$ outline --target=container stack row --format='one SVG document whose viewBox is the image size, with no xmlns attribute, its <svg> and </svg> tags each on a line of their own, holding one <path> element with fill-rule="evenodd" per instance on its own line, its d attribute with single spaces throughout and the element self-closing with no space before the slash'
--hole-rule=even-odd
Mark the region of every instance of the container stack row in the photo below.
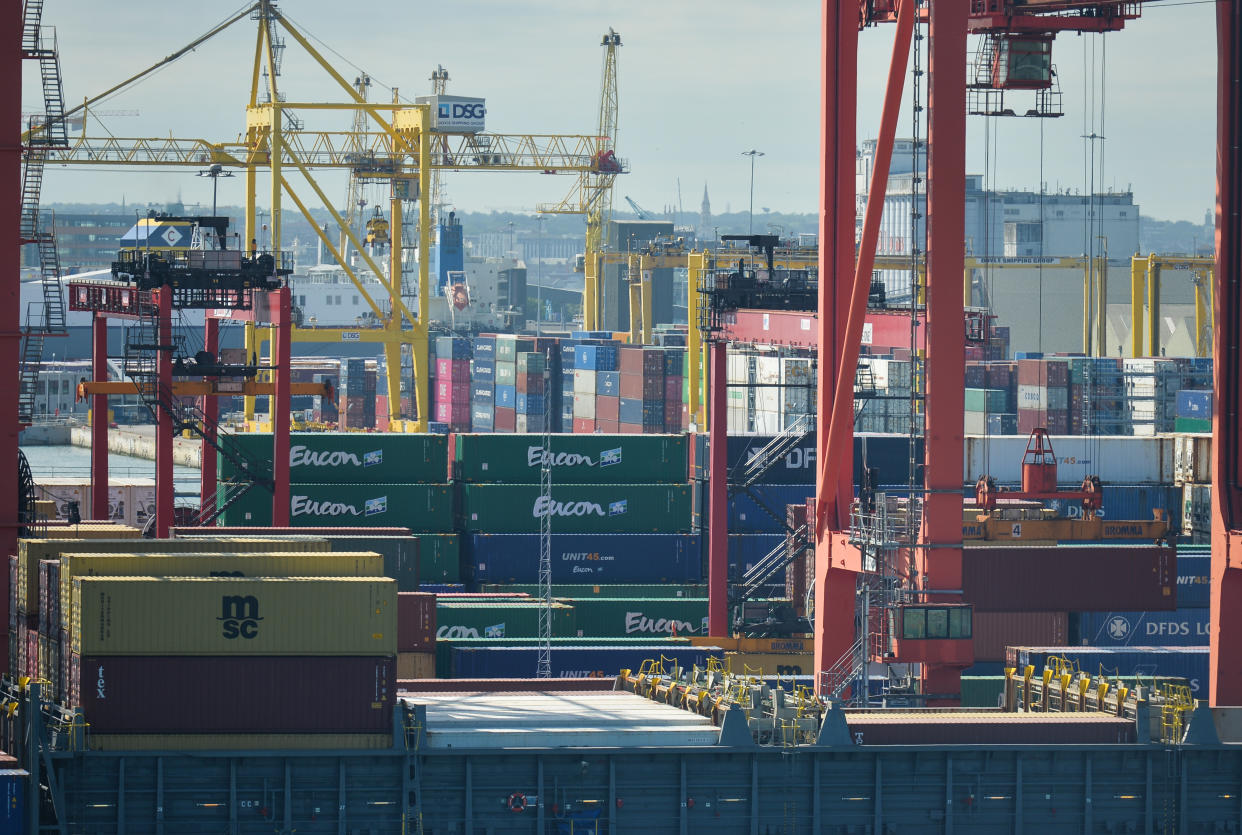
<svg viewBox="0 0 1242 835">
<path fill-rule="evenodd" d="M 774 354 L 729 353 L 726 374 L 730 386 L 727 396 L 727 423 L 730 434 L 774 434 L 801 422 L 805 423 L 813 412 L 813 401 L 816 383 L 811 358 L 807 356 L 781 356 Z"/>
<path fill-rule="evenodd" d="M 563 425 L 578 434 L 589 433 L 660 434 L 682 432 L 684 422 L 686 353 L 678 347 L 629 346 L 613 343 L 562 344 L 561 355 L 563 390 L 561 408 Z"/>
<path fill-rule="evenodd" d="M 345 371 L 341 383 L 341 406 L 339 410 L 339 424 L 342 429 L 355 430 L 376 429 L 378 367 L 374 361 L 356 358 L 345 361 Z"/>
</svg>

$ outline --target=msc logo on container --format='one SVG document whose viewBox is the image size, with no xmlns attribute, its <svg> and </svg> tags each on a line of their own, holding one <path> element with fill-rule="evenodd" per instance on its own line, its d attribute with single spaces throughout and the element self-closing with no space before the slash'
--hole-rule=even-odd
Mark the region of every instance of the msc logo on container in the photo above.
<svg viewBox="0 0 1242 835">
<path fill-rule="evenodd" d="M 221 616 L 216 619 L 222 623 L 222 633 L 224 638 L 229 639 L 243 638 L 252 639 L 258 635 L 259 621 L 264 620 L 259 614 L 259 600 L 254 596 L 226 595 L 221 598 Z"/>
</svg>

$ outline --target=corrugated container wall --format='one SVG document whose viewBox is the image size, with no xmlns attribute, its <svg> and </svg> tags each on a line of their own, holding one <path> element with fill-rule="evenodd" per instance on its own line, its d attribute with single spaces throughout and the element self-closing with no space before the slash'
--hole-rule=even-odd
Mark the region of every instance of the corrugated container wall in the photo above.
<svg viewBox="0 0 1242 835">
<path fill-rule="evenodd" d="M 290 438 L 290 478 L 292 483 L 376 484 L 381 483 L 441 483 L 445 481 L 448 453 L 447 436 L 435 434 L 328 432 L 294 432 Z M 272 434 L 239 433 L 231 436 L 251 460 L 267 463 L 270 468 L 263 473 L 269 475 L 273 449 Z M 236 475 L 232 460 L 220 455 L 220 476 L 223 481 Z"/>
<path fill-rule="evenodd" d="M 543 499 L 537 485 L 493 485 L 465 484 L 462 489 L 463 527 L 469 532 L 537 533 L 542 515 L 550 515 L 553 531 L 569 533 L 612 532 L 640 533 L 651 532 L 671 533 L 689 532 L 691 519 L 691 490 L 687 485 L 558 485 L 553 481 L 551 501 Z"/>
<path fill-rule="evenodd" d="M 686 583 L 701 580 L 700 537 L 694 534 L 661 533 L 657 534 L 553 534 L 551 538 L 552 582 L 557 584 L 557 594 L 563 593 L 562 583 Z M 474 534 L 467 537 L 468 559 L 475 582 L 535 583 L 537 579 L 541 538 L 538 534 Z"/>
<path fill-rule="evenodd" d="M 552 438 L 550 450 L 544 450 L 542 435 L 459 434 L 455 436 L 454 461 L 455 477 L 465 482 L 499 484 L 538 484 L 542 463 L 546 459 L 551 466 L 553 484 L 656 483 L 684 483 L 688 477 L 688 439 L 683 435 L 558 435 Z"/>
<path fill-rule="evenodd" d="M 1066 612 L 998 612 L 976 611 L 973 615 L 972 632 L 975 661 L 1004 661 L 1006 646 L 1025 645 L 1055 646 L 1069 644 L 1069 618 Z"/>
</svg>

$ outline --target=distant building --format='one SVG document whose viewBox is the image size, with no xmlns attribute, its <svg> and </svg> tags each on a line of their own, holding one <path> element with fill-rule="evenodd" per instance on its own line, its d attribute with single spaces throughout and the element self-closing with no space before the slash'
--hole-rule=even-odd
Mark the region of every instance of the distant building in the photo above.
<svg viewBox="0 0 1242 835">
<path fill-rule="evenodd" d="M 62 274 L 110 268 L 111 263 L 115 260 L 121 236 L 135 224 L 136 216 L 132 213 L 78 213 L 56 212 L 54 226 L 62 270 Z M 33 245 L 28 245 L 22 249 L 22 267 L 35 268 L 39 266 L 37 248 Z M 40 215 L 41 221 L 46 222 L 51 211 L 43 208 Z"/>
<path fill-rule="evenodd" d="M 707 184 L 705 183 L 698 224 L 696 230 L 696 236 L 698 241 L 714 241 L 715 237 L 715 232 L 712 225 L 712 217 Z"/>
<path fill-rule="evenodd" d="M 966 177 L 965 252 L 978 257 L 1071 257 L 1107 254 L 1119 265 L 1139 250 L 1139 207 L 1134 201 L 1132 192 L 1106 192 L 1093 195 L 984 190 L 982 175 L 971 174 Z M 912 246 L 926 250 L 925 225 L 912 223 L 912 211 L 926 217 L 926 156 L 922 147 L 915 151 L 913 140 L 896 140 L 881 222 L 878 253 L 892 255 L 910 254 Z M 874 165 L 876 140 L 865 140 L 857 152 L 858 223 L 861 227 Z M 895 271 L 883 275 L 889 299 L 900 299 L 909 295 L 909 274 Z"/>
</svg>

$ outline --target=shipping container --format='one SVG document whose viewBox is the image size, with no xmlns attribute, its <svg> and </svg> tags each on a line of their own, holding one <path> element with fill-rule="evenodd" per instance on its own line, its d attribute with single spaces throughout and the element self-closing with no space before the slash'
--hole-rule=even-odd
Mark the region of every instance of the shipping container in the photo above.
<svg viewBox="0 0 1242 835">
<path fill-rule="evenodd" d="M 1041 673 L 1049 659 L 1054 657 L 1066 660 L 1081 672 L 1094 676 L 1138 676 L 1149 681 L 1154 678 L 1178 678 L 1187 680 L 1193 694 L 1206 693 L 1208 682 L 1209 647 L 1130 646 L 1126 647 L 1011 647 L 1007 648 L 1006 665 L 1020 669 L 1028 665 L 1034 666 L 1037 674 Z"/>
<path fill-rule="evenodd" d="M 244 554 L 210 553 L 186 555 L 134 554 L 80 554 L 66 553 L 62 555 L 55 594 L 61 611 L 67 615 L 72 611 L 73 578 L 95 576 L 131 577 L 384 577 L 384 559 L 380 554 L 372 552 L 340 553 L 274 553 Z"/>
<path fill-rule="evenodd" d="M 465 482 L 503 484 L 538 484 L 543 460 L 551 464 L 553 484 L 584 483 L 594 484 L 613 483 L 685 483 L 688 471 L 688 439 L 682 435 L 646 435 L 637 437 L 625 435 L 559 436 L 551 439 L 551 448 L 544 451 L 542 435 L 480 435 L 460 434 L 455 437 L 454 461 L 455 477 Z"/>
<path fill-rule="evenodd" d="M 1211 585 L 1210 575 L 1211 563 L 1210 550 L 1206 547 L 1199 549 L 1189 546 L 1179 545 L 1177 560 L 1177 587 L 1176 600 L 1178 608 L 1203 608 L 1209 606 Z"/>
<path fill-rule="evenodd" d="M 1058 464 L 1058 482 L 1063 485 L 1077 487 L 1088 475 L 1098 475 L 1105 484 L 1172 484 L 1174 472 L 1172 444 L 1162 437 L 1131 437 L 1054 435 L 1051 440 Z M 982 474 L 991 475 L 999 485 L 1021 484 L 1021 464 L 1028 440 L 1026 434 L 1009 437 L 966 436 L 965 442 L 963 482 L 973 485 Z"/>
<path fill-rule="evenodd" d="M 484 648 L 493 647 L 538 647 L 542 640 L 538 638 L 461 638 L 459 639 L 440 639 L 436 642 L 435 665 L 435 675 L 442 679 L 458 678 L 459 674 L 453 669 L 453 654 L 455 649 L 474 647 Z M 589 639 L 574 637 L 554 637 L 549 640 L 550 647 L 647 647 L 654 643 L 689 646 L 690 642 L 684 639 L 638 637 L 626 638 L 601 638 Z M 712 642 L 704 641 L 707 645 Z"/>
<path fill-rule="evenodd" d="M 664 584 L 630 584 L 604 584 L 594 585 L 572 584 L 553 584 L 553 592 L 555 596 L 569 598 L 582 598 L 594 596 L 620 598 L 661 598 L 666 597 L 677 598 L 686 597 L 695 598 L 707 596 L 707 586 L 699 583 L 687 584 L 672 583 Z M 509 584 L 480 584 L 480 593 L 510 593 L 523 594 L 537 598 L 541 593 L 537 584 Z"/>
<path fill-rule="evenodd" d="M 402 652 L 397 655 L 396 662 L 397 679 L 402 680 L 427 679 L 434 678 L 436 674 L 436 653 L 432 651 L 416 651 L 414 652 Z"/>
<path fill-rule="evenodd" d="M 687 485 L 587 484 L 560 485 L 554 478 L 550 501 L 541 496 L 538 485 L 495 485 L 465 484 L 462 489 L 462 511 L 464 528 L 467 532 L 538 533 L 541 518 L 550 515 L 552 530 L 559 533 L 615 532 L 620 533 L 660 532 L 667 533 L 689 532 L 691 520 L 691 491 Z"/>
<path fill-rule="evenodd" d="M 420 483 L 441 483 L 447 468 L 448 441 L 444 436 L 428 434 L 334 432 L 293 432 L 290 437 L 290 479 L 292 483 L 339 484 Z M 272 435 L 267 433 L 236 433 L 229 438 L 251 460 L 264 463 L 267 467 L 262 474 L 270 477 L 273 448 Z M 219 455 L 220 480 L 234 478 L 237 470 L 230 458 Z"/>
<path fill-rule="evenodd" d="M 1063 545 L 1053 548 L 1033 548 L 1017 546 L 971 546 L 963 549 L 963 598 L 978 611 L 1098 611 L 1131 610 L 1171 611 L 1176 608 L 1177 559 L 1174 548 L 1145 544 L 1127 545 Z"/>
<path fill-rule="evenodd" d="M 729 497 L 729 531 L 739 533 L 772 533 L 784 531 L 785 507 L 791 504 L 805 504 L 806 499 L 814 495 L 814 486 L 802 484 L 779 485 L 775 484 L 758 484 L 751 487 L 749 491 L 735 493 Z"/>
<path fill-rule="evenodd" d="M 445 532 L 453 530 L 453 490 L 448 484 L 302 484 L 293 484 L 290 490 L 290 520 L 294 526 L 323 526 L 337 523 L 352 526 L 386 526 L 400 525 L 416 532 Z M 262 525 L 271 521 L 272 494 L 264 488 L 254 486 L 220 515 L 224 525 Z"/>
<path fill-rule="evenodd" d="M 385 655 L 396 655 L 396 583 L 387 578 L 135 578 L 85 577 L 76 579 L 72 615 L 72 651 L 80 655 Z"/>
<path fill-rule="evenodd" d="M 543 607 L 542 602 L 523 600 L 499 600 L 464 602 L 446 602 L 438 600 L 436 612 L 436 639 L 475 638 L 533 638 L 539 636 L 538 615 Z M 571 637 L 575 635 L 575 609 L 571 606 L 558 602 L 552 606 L 552 636 L 557 637 Z"/>
<path fill-rule="evenodd" d="M 285 734 L 261 733 L 219 734 L 116 734 L 93 733 L 86 736 L 86 746 L 89 751 L 126 752 L 146 751 L 151 752 L 182 751 L 189 752 L 214 751 L 254 751 L 261 752 L 298 750 L 327 751 L 391 749 L 393 742 L 392 732 L 385 733 L 351 734 L 307 733 Z"/>
<path fill-rule="evenodd" d="M 620 637 L 669 636 L 686 637 L 707 634 L 707 598 L 616 598 L 592 596 L 581 598 L 556 598 L 574 607 L 577 633 L 580 637 Z"/>
<path fill-rule="evenodd" d="M 908 481 L 910 452 L 908 435 L 863 433 L 854 435 L 854 484 L 860 484 L 863 464 L 878 470 L 879 484 L 904 484 Z M 796 446 L 779 461 L 760 476 L 759 483 L 774 484 L 814 484 L 817 474 L 815 439 L 813 434 Z M 772 439 L 770 435 L 731 435 L 728 441 L 728 468 L 732 471 L 755 458 Z M 695 478 L 708 479 L 709 455 L 707 435 L 702 434 L 695 436 L 693 468 Z M 915 458 L 921 464 L 923 457 L 923 442 L 919 437 L 916 441 Z"/>
<path fill-rule="evenodd" d="M 682 644 L 671 645 L 654 643 L 644 647 L 588 647 L 558 646 L 550 652 L 552 678 L 615 678 L 623 669 L 638 670 L 644 661 L 664 659 L 665 670 L 673 664 L 687 670 L 695 666 L 705 667 L 708 656 L 720 656 L 722 651 L 714 647 L 694 647 Z M 453 668 L 457 676 L 468 678 L 518 678 L 533 677 L 537 670 L 539 651 L 538 647 L 465 647 L 453 650 Z"/>
<path fill-rule="evenodd" d="M 1070 644 L 1069 617 L 1066 612 L 994 612 L 980 611 L 974 613 L 972 619 L 972 635 L 975 661 L 1004 661 L 1006 646 L 1023 645 L 1056 646 Z"/>
<path fill-rule="evenodd" d="M 422 592 L 400 592 L 397 596 L 397 649 L 399 653 L 433 651 L 435 647 L 436 619 L 436 595 Z"/>
<path fill-rule="evenodd" d="M 1098 517 L 1110 520 L 1126 520 L 1149 521 L 1154 518 L 1154 511 L 1161 511 L 1164 519 L 1173 521 L 1177 520 L 1181 498 L 1181 489 L 1174 487 L 1153 484 L 1125 485 L 1104 484 L 1101 495 L 1102 507 L 1095 513 Z M 1043 502 L 1046 507 L 1067 518 L 1081 518 L 1083 514 L 1081 501 L 1052 500 Z"/>
<path fill-rule="evenodd" d="M 221 656 L 147 655 L 123 656 L 73 656 L 69 704 L 82 707 L 85 721 L 93 733 L 381 733 L 391 731 L 397 674 L 393 657 L 263 656 L 234 654 Z"/>
<path fill-rule="evenodd" d="M 1120 646 L 1143 645 L 1178 646 L 1207 646 L 1210 640 L 1209 608 L 1180 608 L 1172 612 L 1084 612 L 1075 614 L 1072 643 L 1085 646 Z"/>
<path fill-rule="evenodd" d="M 207 540 L 197 539 L 19 539 L 15 566 L 16 594 L 12 594 L 18 613 L 37 614 L 38 590 L 38 565 L 41 560 L 59 560 L 64 553 L 113 553 L 128 554 L 153 552 L 186 554 L 197 553 L 329 552 L 332 546 L 326 540 L 316 537 L 301 536 L 289 538 L 241 536 Z"/>
<path fill-rule="evenodd" d="M 0 832 L 20 835 L 29 831 L 27 816 L 27 805 L 29 772 L 16 768 L 16 761 L 9 762 L 10 758 L 6 757 L 5 767 L 0 770 Z"/>
<path fill-rule="evenodd" d="M 701 579 L 701 538 L 693 534 L 553 534 L 551 540 L 552 583 L 691 583 Z M 537 581 L 541 539 L 540 534 L 474 534 L 467 537 L 467 559 L 475 582 L 533 583 Z"/>
</svg>

